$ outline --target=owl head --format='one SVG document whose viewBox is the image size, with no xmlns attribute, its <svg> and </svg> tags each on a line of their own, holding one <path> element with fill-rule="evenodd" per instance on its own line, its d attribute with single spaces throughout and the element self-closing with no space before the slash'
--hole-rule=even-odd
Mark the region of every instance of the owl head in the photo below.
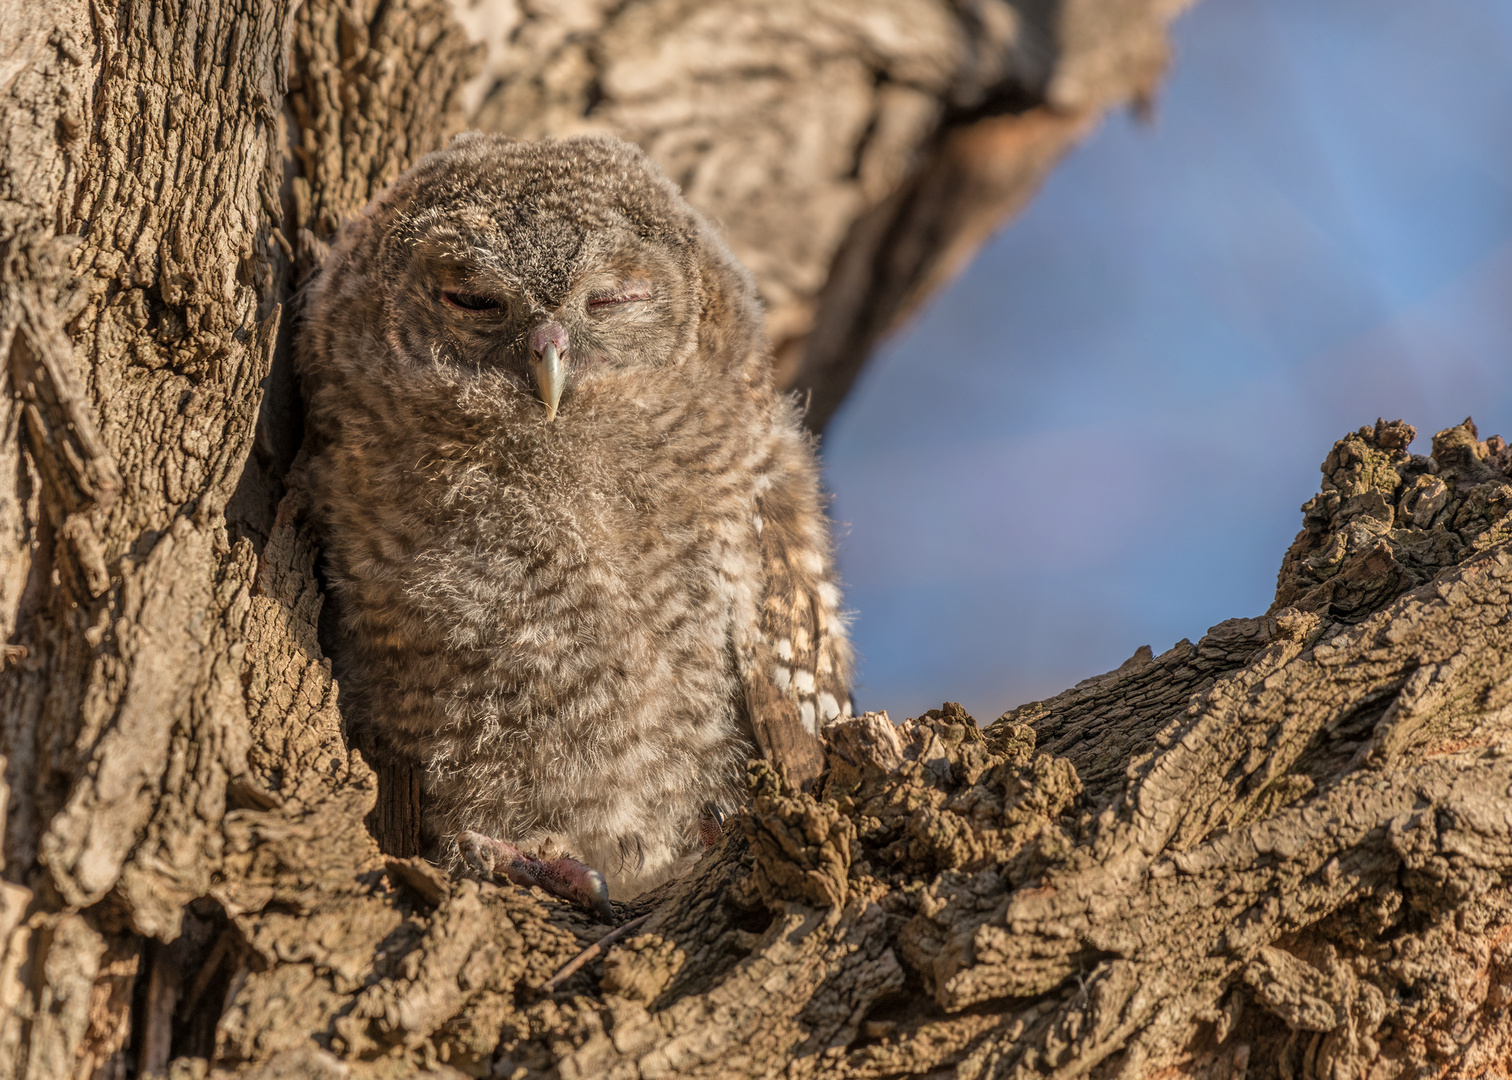
<svg viewBox="0 0 1512 1080">
<path fill-rule="evenodd" d="M 571 408 L 577 389 L 600 374 L 702 364 L 739 366 L 761 351 L 760 311 L 750 280 L 707 222 L 683 200 L 676 187 L 635 146 L 605 135 L 528 143 L 494 135 L 467 134 L 424 158 L 383 192 L 342 237 L 328 265 L 324 302 L 381 303 L 371 318 L 379 320 L 389 356 L 405 364 L 510 379 L 535 397 L 544 422 Z M 363 286 L 382 290 L 381 297 L 359 295 Z M 365 268 L 362 284 L 351 281 L 359 266 Z"/>
</svg>

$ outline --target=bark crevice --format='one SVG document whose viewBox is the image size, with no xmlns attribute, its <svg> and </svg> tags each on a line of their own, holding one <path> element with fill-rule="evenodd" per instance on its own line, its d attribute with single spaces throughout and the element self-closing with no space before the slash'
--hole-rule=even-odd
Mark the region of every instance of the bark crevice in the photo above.
<svg viewBox="0 0 1512 1080">
<path fill-rule="evenodd" d="M 780 378 L 810 395 L 810 424 L 821 428 L 877 340 L 943 282 L 1105 109 L 1148 97 L 1164 60 L 1169 2 L 804 4 L 744 1 L 449 7 L 435 0 L 180 4 L 66 0 L 9 10 L 0 56 L 0 374 L 11 391 L 0 397 L 0 1078 L 798 1075 L 882 1077 L 1482 1075 L 1512 1067 L 1512 450 L 1466 421 L 1414 456 L 1407 424 L 1377 422 L 1334 445 L 1265 615 L 1236 619 L 980 727 L 954 704 L 898 725 L 872 714 L 832 728 L 821 785 L 796 793 L 758 764 L 748 806 L 689 877 L 617 911 L 650 919 L 548 993 L 547 980 L 606 930 L 585 913 L 521 889 L 447 880 L 401 845 L 414 814 L 402 778 L 375 771 L 347 745 L 321 627 L 323 600 L 300 475 L 298 401 L 286 361 L 304 283 L 342 221 L 411 162 L 469 124 L 529 136 L 608 128 L 638 140 L 727 230 L 765 295 Z"/>
</svg>

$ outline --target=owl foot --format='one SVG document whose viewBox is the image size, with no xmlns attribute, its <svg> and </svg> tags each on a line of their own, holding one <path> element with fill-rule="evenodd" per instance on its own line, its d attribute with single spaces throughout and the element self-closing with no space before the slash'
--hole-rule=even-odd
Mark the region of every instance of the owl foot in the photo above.
<svg viewBox="0 0 1512 1080">
<path fill-rule="evenodd" d="M 611 924 L 615 918 L 609 904 L 607 885 L 601 872 L 567 856 L 545 860 L 528 855 L 512 844 L 470 830 L 458 833 L 457 842 L 463 861 L 486 878 L 499 876 L 524 887 L 537 886 L 549 893 L 591 910 Z"/>
<path fill-rule="evenodd" d="M 718 806 L 712 803 L 706 803 L 698 825 L 698 836 L 705 854 L 718 843 L 722 836 L 726 815 Z"/>
</svg>

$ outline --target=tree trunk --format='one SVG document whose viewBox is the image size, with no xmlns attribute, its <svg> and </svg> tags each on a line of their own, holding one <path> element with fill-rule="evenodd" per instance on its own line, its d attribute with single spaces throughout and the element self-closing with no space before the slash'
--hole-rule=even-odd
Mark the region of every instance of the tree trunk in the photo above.
<svg viewBox="0 0 1512 1080">
<path fill-rule="evenodd" d="M 320 634 L 321 596 L 301 491 L 286 484 L 302 438 L 285 315 L 339 224 L 390 178 L 468 123 L 528 136 L 607 127 L 639 140 L 728 233 L 763 288 L 782 380 L 811 395 L 811 423 L 822 427 L 877 339 L 940 284 L 1105 108 L 1150 94 L 1175 4 L 1153 0 L 676 3 L 666 0 L 451 9 L 427 0 L 156 5 L 149 0 L 0 0 L 0 343 L 9 390 L 0 416 L 0 751 L 5 757 L 0 932 L 0 1080 L 144 1076 L 978 1076 L 1483 1074 L 1512 1067 L 1512 481 L 1512 452 L 1463 425 L 1435 438 L 1433 458 L 1408 457 L 1403 424 L 1364 429 L 1338 443 L 1282 572 L 1275 608 L 1017 711 L 982 731 L 954 705 L 898 727 L 872 715 L 833 728 L 819 794 L 785 792 L 768 769 L 752 769 L 752 801 L 689 878 L 620 910 L 651 918 L 559 984 L 547 981 L 607 928 L 538 892 L 447 880 L 403 850 L 383 854 L 368 828 L 402 833 L 403 792 L 348 750 Z"/>
</svg>

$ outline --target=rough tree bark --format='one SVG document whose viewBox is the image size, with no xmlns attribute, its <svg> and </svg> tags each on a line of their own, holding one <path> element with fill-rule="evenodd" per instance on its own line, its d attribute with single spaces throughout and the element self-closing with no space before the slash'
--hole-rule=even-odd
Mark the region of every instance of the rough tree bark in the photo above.
<svg viewBox="0 0 1512 1080">
<path fill-rule="evenodd" d="M 1406 455 L 1406 425 L 1381 423 L 1338 442 L 1281 573 L 1275 607 L 1003 717 L 983 731 L 953 705 L 897 727 L 873 715 L 834 728 L 819 794 L 788 793 L 758 764 L 750 804 L 690 878 L 622 910 L 652 918 L 551 992 L 546 980 L 606 928 L 539 893 L 444 880 L 422 861 L 381 853 L 366 826 L 378 783 L 343 740 L 335 686 L 319 644 L 321 597 L 300 492 L 284 484 L 301 439 L 283 314 L 339 222 L 407 164 L 469 122 L 528 135 L 606 125 L 640 140 L 726 227 L 767 295 L 782 378 L 811 393 L 816 426 L 830 413 L 874 341 L 953 270 L 1103 108 L 1150 93 L 1174 4 L 1140 0 L 829 3 L 644 1 L 465 8 L 478 47 L 442 4 L 421 0 L 171 5 L 142 0 L 0 1 L 0 376 L 9 381 L 0 418 L 0 752 L 6 757 L 0 920 L 0 1077 L 712 1076 L 1479 1075 L 1512 1067 L 1512 452 L 1467 424 L 1438 435 L 1430 458 Z"/>
</svg>

